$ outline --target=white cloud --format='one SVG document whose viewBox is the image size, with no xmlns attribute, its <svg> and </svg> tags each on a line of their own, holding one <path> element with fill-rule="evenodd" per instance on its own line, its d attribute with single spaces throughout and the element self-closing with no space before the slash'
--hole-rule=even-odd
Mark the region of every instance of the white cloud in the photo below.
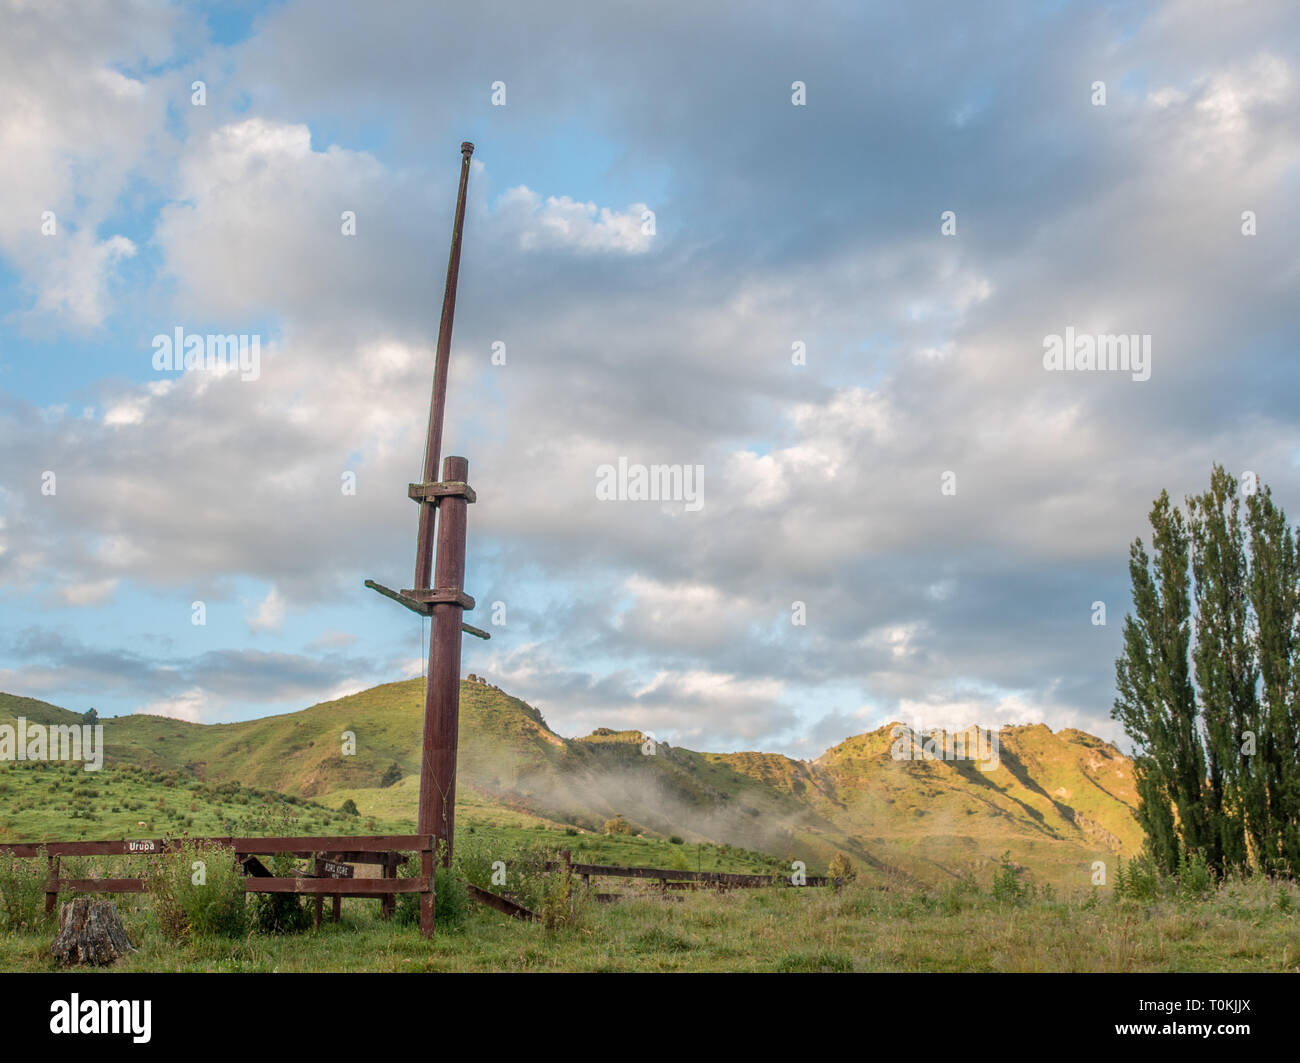
<svg viewBox="0 0 1300 1063">
<path fill-rule="evenodd" d="M 210 703 L 208 693 L 200 688 L 194 687 L 174 697 L 160 699 L 149 703 L 137 710 L 139 714 L 162 716 L 196 723 L 209 722 Z"/>
<path fill-rule="evenodd" d="M 18 270 L 25 288 L 34 295 L 32 308 L 19 314 L 27 324 L 47 323 L 79 331 L 100 325 L 111 310 L 106 287 L 119 261 L 137 253 L 133 242 L 121 234 L 95 235 L 115 207 L 133 171 L 157 149 L 155 135 L 165 118 L 167 98 L 157 85 L 127 76 L 116 68 L 158 58 L 169 50 L 172 34 L 186 17 L 174 10 L 139 5 L 117 6 L 52 3 L 8 5 L 0 19 L 0 95 L 7 103 L 0 111 L 0 184 L 0 251 Z M 47 210 L 56 216 L 56 236 L 42 233 L 42 218 Z"/>
<path fill-rule="evenodd" d="M 90 582 L 73 584 L 60 588 L 59 597 L 66 604 L 76 606 L 91 606 L 104 604 L 111 599 L 120 581 L 114 577 Z"/>
<path fill-rule="evenodd" d="M 246 619 L 249 627 L 253 632 L 279 630 L 285 618 L 287 602 L 277 586 L 272 586 L 251 616 Z"/>
<path fill-rule="evenodd" d="M 507 191 L 498 202 L 494 221 L 515 232 L 519 248 L 524 251 L 547 250 L 568 250 L 584 253 L 614 252 L 628 254 L 646 253 L 650 248 L 655 237 L 645 231 L 644 215 L 649 209 L 645 203 L 632 204 L 623 211 L 576 201 L 567 196 L 549 196 L 543 201 L 539 194 L 523 185 Z"/>
</svg>

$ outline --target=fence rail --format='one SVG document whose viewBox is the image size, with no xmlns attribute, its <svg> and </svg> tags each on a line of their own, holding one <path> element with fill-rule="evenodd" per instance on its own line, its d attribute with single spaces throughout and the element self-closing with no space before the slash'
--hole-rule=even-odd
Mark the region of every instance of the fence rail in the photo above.
<svg viewBox="0 0 1300 1063">
<path fill-rule="evenodd" d="M 245 893 L 284 893 L 309 895 L 314 899 L 314 924 L 322 923 L 324 897 L 332 897 L 332 919 L 339 921 L 342 896 L 379 898 L 384 919 L 394 913 L 397 893 L 434 894 L 433 864 L 434 842 L 430 835 L 416 835 L 243 837 L 235 836 L 97 841 L 9 843 L 0 841 L 0 851 L 21 858 L 47 857 L 49 871 L 45 886 L 45 910 L 52 913 L 60 893 L 140 893 L 146 889 L 142 878 L 68 878 L 59 876 L 60 859 L 72 856 L 148 856 L 176 852 L 188 845 L 204 848 L 219 846 L 233 849 L 247 873 L 242 885 Z M 336 862 L 376 864 L 381 866 L 380 878 L 327 877 L 307 871 L 291 877 L 271 876 L 256 856 L 284 853 L 299 858 Z M 403 851 L 421 854 L 423 875 L 407 878 L 396 878 Z"/>
<path fill-rule="evenodd" d="M 642 867 L 573 863 L 568 858 L 557 861 L 547 861 L 544 867 L 548 871 L 568 870 L 583 877 L 585 885 L 594 877 L 618 877 L 656 880 L 665 889 L 686 889 L 696 885 L 711 885 L 721 888 L 755 888 L 793 886 L 790 876 L 782 874 L 766 874 L 710 872 Z M 802 885 L 819 887 L 838 886 L 838 880 L 827 876 L 805 876 Z"/>
<path fill-rule="evenodd" d="M 50 856 L 71 855 L 146 855 L 178 850 L 185 845 L 226 846 L 243 855 L 263 855 L 283 853 L 305 856 L 315 853 L 375 854 L 390 851 L 426 851 L 432 843 L 430 837 L 423 835 L 377 835 L 373 836 L 293 836 L 259 837 L 226 836 L 156 839 L 134 839 L 99 841 L 0 843 L 0 852 L 8 852 L 20 857 L 35 857 L 43 852 Z"/>
</svg>

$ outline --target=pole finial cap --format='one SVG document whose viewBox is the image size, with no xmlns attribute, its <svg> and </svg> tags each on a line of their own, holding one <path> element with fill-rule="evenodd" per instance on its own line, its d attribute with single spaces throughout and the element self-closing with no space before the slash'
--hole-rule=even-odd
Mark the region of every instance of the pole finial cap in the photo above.
<svg viewBox="0 0 1300 1063">
<path fill-rule="evenodd" d="M 474 148 L 474 144 L 467 141 L 461 143 L 461 148 L 463 155 L 467 156 L 472 155 Z"/>
</svg>

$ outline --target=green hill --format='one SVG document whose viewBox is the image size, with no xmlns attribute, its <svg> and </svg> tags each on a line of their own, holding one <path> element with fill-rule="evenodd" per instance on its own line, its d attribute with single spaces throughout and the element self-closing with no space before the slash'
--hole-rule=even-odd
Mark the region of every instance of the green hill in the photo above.
<svg viewBox="0 0 1300 1063">
<path fill-rule="evenodd" d="M 811 763 L 768 753 L 703 753 L 659 743 L 648 756 L 641 733 L 601 730 L 570 740 L 553 732 L 536 709 L 492 686 L 466 680 L 462 684 L 458 794 L 459 830 L 531 831 L 563 839 L 575 850 L 646 863 L 681 855 L 670 839 L 746 856 L 749 864 L 800 859 L 819 870 L 837 850 L 854 857 L 868 877 L 901 877 L 939 883 L 971 872 L 982 877 L 1005 854 L 1045 881 L 1086 886 L 1092 861 L 1132 856 L 1140 847 L 1131 763 L 1111 745 L 1075 729 L 1054 733 L 1043 724 L 1000 731 L 1000 764 L 989 773 L 967 760 L 894 760 L 892 727 L 848 739 Z M 0 837 L 112 837 L 139 833 L 142 821 L 153 831 L 215 832 L 258 815 L 293 819 L 296 833 L 413 829 L 423 710 L 423 679 L 384 685 L 290 714 L 231 724 L 204 725 L 141 714 L 104 720 L 105 770 L 94 774 L 68 765 L 6 764 L 0 771 Z M 33 699 L 0 693 L 0 722 L 74 723 L 78 715 Z M 627 821 L 631 834 L 597 840 L 614 817 Z M 346 800 L 355 802 L 359 817 L 339 812 Z"/>
</svg>

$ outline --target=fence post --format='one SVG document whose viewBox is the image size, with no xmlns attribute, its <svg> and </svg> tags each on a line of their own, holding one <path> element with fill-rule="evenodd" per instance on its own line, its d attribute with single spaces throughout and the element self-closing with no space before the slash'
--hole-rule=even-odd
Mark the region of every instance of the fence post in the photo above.
<svg viewBox="0 0 1300 1063">
<path fill-rule="evenodd" d="M 322 926 L 323 912 L 324 896 L 318 892 L 313 895 L 314 900 L 313 909 L 313 925 L 316 930 Z M 320 854 L 312 851 L 309 857 L 314 868 Z"/>
<path fill-rule="evenodd" d="M 382 871 L 382 877 L 387 879 L 396 878 L 397 868 L 399 854 L 395 852 L 388 852 Z M 395 912 L 396 894 L 389 893 L 382 896 L 380 913 L 382 919 L 389 920 Z"/>
<path fill-rule="evenodd" d="M 47 915 L 54 912 L 57 905 L 58 889 L 58 879 L 60 863 L 58 855 L 47 854 L 48 874 L 47 887 L 45 898 L 44 910 Z"/>
<path fill-rule="evenodd" d="M 420 852 L 421 864 L 421 874 L 425 879 L 425 888 L 419 895 L 420 917 L 420 932 L 423 937 L 432 937 L 434 932 L 435 914 L 434 867 L 434 836 L 429 836 L 425 842 L 425 848 Z"/>
</svg>

